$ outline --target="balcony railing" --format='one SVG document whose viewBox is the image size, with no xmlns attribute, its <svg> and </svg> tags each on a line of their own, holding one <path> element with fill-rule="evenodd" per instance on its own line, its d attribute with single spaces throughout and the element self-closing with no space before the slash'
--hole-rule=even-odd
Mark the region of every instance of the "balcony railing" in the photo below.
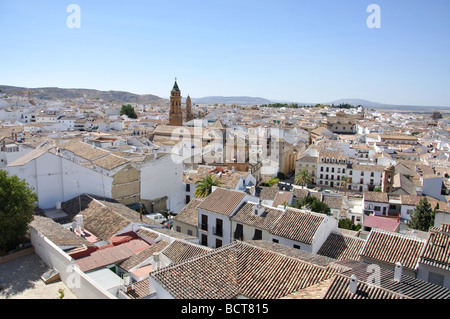
<svg viewBox="0 0 450 319">
<path fill-rule="evenodd" d="M 204 231 L 208 231 L 208 224 L 206 223 L 199 223 L 198 226 L 199 229 Z"/>
</svg>

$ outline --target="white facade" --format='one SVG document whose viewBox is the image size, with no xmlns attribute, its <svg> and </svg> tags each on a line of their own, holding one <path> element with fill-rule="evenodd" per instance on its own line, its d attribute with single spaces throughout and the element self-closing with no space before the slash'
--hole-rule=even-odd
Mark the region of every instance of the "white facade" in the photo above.
<svg viewBox="0 0 450 319">
<path fill-rule="evenodd" d="M 317 229 L 313 237 L 311 244 L 301 242 L 297 241 L 287 238 L 270 234 L 270 241 L 277 241 L 277 243 L 293 248 L 297 248 L 308 252 L 316 254 L 319 250 L 328 237 L 332 232 L 336 232 L 338 228 L 338 221 L 334 217 L 321 214 L 319 216 L 325 216 L 323 220 Z M 316 214 L 315 212 L 311 214 Z"/>
<path fill-rule="evenodd" d="M 33 150 L 33 148 L 32 147 L 25 144 L 18 144 L 12 143 L 14 144 L 6 144 L 1 146 L 0 151 L 0 168 L 3 168 L 17 159 Z"/>
<path fill-rule="evenodd" d="M 167 196 L 167 209 L 176 214 L 185 206 L 184 199 L 185 187 L 183 183 L 183 167 L 180 161 L 173 160 L 173 154 L 168 154 L 153 161 L 146 162 L 139 164 L 140 174 L 140 180 L 141 198 L 145 200 L 152 200 Z"/>
<path fill-rule="evenodd" d="M 77 196 L 82 193 L 88 193 L 99 196 L 112 197 L 111 193 L 113 178 L 77 164 L 60 156 L 47 152 L 20 165 L 16 165 L 16 161 L 8 165 L 6 169 L 10 175 L 16 175 L 21 179 L 25 179 L 28 184 L 33 187 L 39 199 L 38 202 L 40 208 L 47 209 L 56 207 L 56 203 L 69 200 Z"/>
<path fill-rule="evenodd" d="M 435 267 L 431 267 L 427 265 L 425 265 L 419 262 L 418 264 L 417 275 L 417 279 L 418 279 L 440 285 L 442 282 L 442 286 L 448 289 L 450 289 L 450 272 L 445 270 L 440 269 Z"/>
<path fill-rule="evenodd" d="M 440 176 L 436 176 L 434 177 L 423 177 L 422 180 L 422 195 L 427 195 L 441 201 L 446 201 L 446 196 L 441 194 L 442 188 L 443 178 Z"/>
</svg>

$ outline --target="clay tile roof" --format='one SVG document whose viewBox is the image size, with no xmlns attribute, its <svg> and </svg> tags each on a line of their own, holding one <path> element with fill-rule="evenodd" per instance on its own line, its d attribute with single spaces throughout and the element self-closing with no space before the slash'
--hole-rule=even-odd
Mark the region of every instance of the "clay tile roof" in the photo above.
<svg viewBox="0 0 450 319">
<path fill-rule="evenodd" d="M 430 236 L 425 246 L 425 248 L 419 260 L 420 263 L 424 264 L 445 270 L 450 272 L 450 224 L 442 224 L 440 228 L 435 229 L 430 232 Z"/>
<path fill-rule="evenodd" d="M 360 256 L 365 240 L 354 236 L 350 236 L 337 233 L 331 233 L 326 240 L 319 250 L 317 254 L 340 260 L 351 259 L 355 260 L 359 260 Z"/>
<path fill-rule="evenodd" d="M 387 193 L 377 192 L 366 191 L 365 193 L 364 191 L 364 201 L 373 202 L 388 203 L 389 200 L 388 195 Z"/>
<path fill-rule="evenodd" d="M 75 216 L 79 214 L 83 215 L 83 220 L 85 228 L 97 236 L 104 240 L 107 240 L 133 222 L 141 222 L 139 213 L 118 202 L 98 200 L 88 195 L 80 195 L 81 207 L 81 213 L 79 207 L 79 200 L 78 196 L 68 201 L 62 203 L 62 209 L 68 214 L 71 219 L 69 222 L 73 220 Z M 143 217 L 143 223 L 153 225 L 158 225 L 160 228 L 160 224 L 144 216 Z"/>
<path fill-rule="evenodd" d="M 109 152 L 105 150 L 97 148 L 93 146 L 83 142 L 79 141 L 72 141 L 62 144 L 58 145 L 60 149 L 63 149 L 69 151 L 80 157 L 81 157 L 87 160 L 93 160 L 102 156 L 109 154 Z"/>
<path fill-rule="evenodd" d="M 270 231 L 271 234 L 307 244 L 311 244 L 315 234 L 325 217 L 325 215 L 315 213 L 307 212 L 289 207 L 279 219 L 274 227 Z"/>
<path fill-rule="evenodd" d="M 327 204 L 331 209 L 341 209 L 342 205 L 342 197 L 330 196 L 323 195 L 323 202 Z"/>
<path fill-rule="evenodd" d="M 225 215 L 230 216 L 233 212 L 243 200 L 247 193 L 226 189 L 220 188 L 216 188 L 212 193 L 205 198 L 203 202 L 199 204 L 197 208 Z"/>
<path fill-rule="evenodd" d="M 396 218 L 392 218 L 384 216 L 369 215 L 371 216 L 367 216 L 363 222 L 363 226 L 373 228 L 390 231 L 393 232 L 397 231 L 398 227 L 400 226 L 400 222 Z"/>
<path fill-rule="evenodd" d="M 212 250 L 203 246 L 193 244 L 185 241 L 176 240 L 170 244 L 162 253 L 167 257 L 174 263 L 176 263 L 184 261 Z"/>
<path fill-rule="evenodd" d="M 35 159 L 41 156 L 47 152 L 47 150 L 43 148 L 37 148 L 22 156 L 9 164 L 8 165 L 9 167 L 18 166 L 22 166 Z"/>
<path fill-rule="evenodd" d="M 260 229 L 264 229 L 268 230 L 272 228 L 276 222 L 283 213 L 283 211 L 281 210 L 265 206 L 263 206 L 265 212 L 261 216 L 253 215 L 253 208 L 256 204 L 248 202 L 242 206 L 231 219 L 236 222 L 241 223 L 255 227 Z"/>
<path fill-rule="evenodd" d="M 30 224 L 30 226 L 38 231 L 50 240 L 57 245 L 62 246 L 80 246 L 85 245 L 89 247 L 94 245 L 82 237 L 77 235 L 68 229 L 66 229 L 61 225 L 57 223 L 50 218 L 35 215 L 33 220 Z"/>
<path fill-rule="evenodd" d="M 180 299 L 228 299 L 240 296 L 258 299 L 262 298 L 269 299 L 280 298 L 299 290 L 315 285 L 321 281 L 329 279 L 338 270 L 328 267 L 323 267 L 292 257 L 244 242 L 234 242 L 182 262 L 168 266 L 150 273 L 150 277 L 153 279 L 175 298 Z"/>
<path fill-rule="evenodd" d="M 408 275 L 403 274 L 400 282 L 394 280 L 394 271 L 381 267 L 379 270 L 379 284 L 371 284 L 370 276 L 374 273 L 368 269 L 368 264 L 360 261 L 348 260 L 336 262 L 342 265 L 346 270 L 336 276 L 324 297 L 326 299 L 390 299 L 394 298 L 411 299 L 450 299 L 450 290 L 443 287 L 420 280 Z M 351 275 L 355 275 L 358 279 L 357 292 L 353 294 L 349 292 L 349 279 Z"/>
<path fill-rule="evenodd" d="M 110 170 L 125 164 L 129 163 L 130 161 L 124 158 L 111 154 L 104 156 L 92 161 L 93 164 L 99 166 L 108 170 Z"/>
<path fill-rule="evenodd" d="M 202 203 L 203 199 L 201 199 L 193 198 L 174 218 L 174 220 L 191 225 L 197 227 L 198 225 L 198 217 L 197 208 L 200 203 Z"/>
<path fill-rule="evenodd" d="M 396 233 L 377 230 L 373 229 L 370 234 L 361 252 L 361 257 L 379 261 L 392 265 L 400 261 L 405 269 L 414 270 L 418 261 L 420 255 L 425 244 L 425 240 Z"/>
<path fill-rule="evenodd" d="M 276 187 L 260 187 L 260 196 L 261 200 L 274 200 L 274 199 L 278 192 L 278 188 Z"/>
<path fill-rule="evenodd" d="M 277 193 L 273 201 L 272 207 L 276 207 L 279 205 L 283 205 L 286 203 L 290 203 L 293 196 L 293 193 L 291 192 L 277 192 Z"/>
<path fill-rule="evenodd" d="M 170 244 L 167 241 L 161 240 L 135 255 L 134 255 L 120 263 L 118 263 L 118 267 L 119 266 L 126 271 L 131 271 L 131 269 L 135 267 L 149 259 L 153 257 L 153 253 L 162 251 L 165 248 Z"/>
</svg>

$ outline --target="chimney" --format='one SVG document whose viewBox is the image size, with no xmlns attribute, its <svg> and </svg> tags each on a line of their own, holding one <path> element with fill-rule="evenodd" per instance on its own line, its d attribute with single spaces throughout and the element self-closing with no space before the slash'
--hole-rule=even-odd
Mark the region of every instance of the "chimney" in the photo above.
<svg viewBox="0 0 450 319">
<path fill-rule="evenodd" d="M 79 231 L 82 232 L 84 231 L 83 216 L 83 215 L 78 214 L 80 215 L 76 215 L 76 221 L 78 228 L 79 226 Z"/>
<path fill-rule="evenodd" d="M 354 275 L 353 274 L 350 278 L 349 288 L 349 292 L 353 294 L 355 294 L 357 291 L 357 282 L 358 284 L 357 277 Z"/>
<path fill-rule="evenodd" d="M 133 285 L 131 283 L 130 279 L 130 275 L 129 273 L 125 273 L 124 275 L 123 273 L 123 281 L 122 290 L 127 293 L 131 291 L 133 289 Z"/>
<path fill-rule="evenodd" d="M 394 274 L 394 281 L 401 282 L 403 270 L 402 264 L 399 262 L 398 261 L 395 265 Z"/>
<path fill-rule="evenodd" d="M 256 216 L 261 216 L 264 212 L 265 211 L 264 208 L 261 203 L 257 203 L 259 204 L 253 206 L 253 215 Z"/>
<path fill-rule="evenodd" d="M 153 270 L 156 270 L 160 268 L 160 257 L 159 252 L 154 252 L 153 255 L 153 259 L 152 266 Z"/>
</svg>

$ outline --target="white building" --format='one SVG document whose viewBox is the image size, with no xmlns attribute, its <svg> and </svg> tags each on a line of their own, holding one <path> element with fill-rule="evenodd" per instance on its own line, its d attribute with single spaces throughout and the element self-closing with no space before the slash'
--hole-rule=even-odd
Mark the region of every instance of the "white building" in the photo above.
<svg viewBox="0 0 450 319">
<path fill-rule="evenodd" d="M 50 147 L 41 147 L 34 150 L 19 158 L 8 165 L 6 169 L 10 175 L 16 175 L 21 179 L 25 179 L 28 184 L 33 188 L 39 199 L 38 203 L 40 208 L 47 209 L 56 207 L 58 203 L 68 200 L 82 193 L 90 193 L 90 194 L 112 198 L 112 183 L 114 179 L 112 176 L 106 176 L 100 173 L 49 151 Z"/>
</svg>

